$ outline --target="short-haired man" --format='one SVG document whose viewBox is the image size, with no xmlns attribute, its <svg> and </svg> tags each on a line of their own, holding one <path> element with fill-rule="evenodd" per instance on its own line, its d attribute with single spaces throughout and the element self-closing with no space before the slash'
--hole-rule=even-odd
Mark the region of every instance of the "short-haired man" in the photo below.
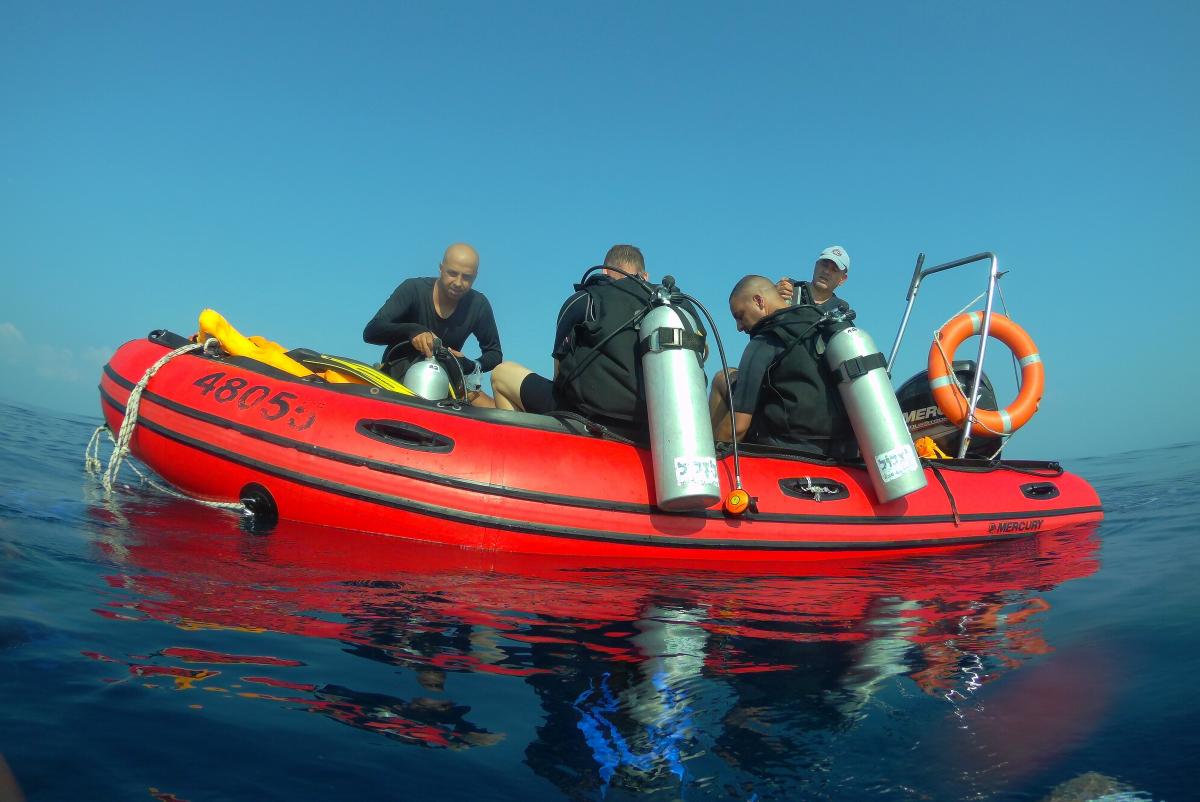
<svg viewBox="0 0 1200 802">
<path fill-rule="evenodd" d="M 717 440 L 743 439 L 761 443 L 798 447 L 827 456 L 848 432 L 848 423 L 833 377 L 824 359 L 824 345 L 831 323 L 827 315 L 834 312 L 849 313 L 849 306 L 833 292 L 845 281 L 850 259 L 841 246 L 830 246 L 817 258 L 812 282 L 799 282 L 794 289 L 796 305 L 780 293 L 780 285 L 793 289 L 791 279 L 783 279 L 777 284 L 760 275 L 747 275 L 735 285 L 729 299 L 730 310 L 740 330 L 752 337 L 735 371 L 715 376 L 709 404 Z M 725 382 L 733 384 L 733 410 L 728 409 Z"/>
<path fill-rule="evenodd" d="M 848 278 L 850 258 L 845 249 L 837 244 L 826 248 L 817 256 L 811 282 L 796 281 L 787 277 L 781 278 L 776 284 L 779 294 L 787 303 L 811 303 L 821 307 L 841 301 L 836 298 L 835 292 Z M 797 288 L 801 293 L 800 299 L 792 300 Z"/>
<path fill-rule="evenodd" d="M 637 333 L 634 316 L 649 303 L 648 276 L 641 251 L 630 244 L 613 245 L 604 258 L 604 271 L 594 274 L 563 304 L 558 315 L 553 350 L 555 376 L 552 381 L 515 362 L 503 362 L 491 375 L 497 408 L 540 413 L 558 410 L 572 410 L 635 437 L 645 426 L 640 369 L 636 356 Z"/>
<path fill-rule="evenodd" d="M 432 356 L 436 337 L 456 357 L 466 377 L 477 371 L 488 372 L 502 361 L 503 357 L 493 311 L 486 297 L 472 287 L 478 276 L 479 256 L 473 247 L 465 243 L 455 243 L 448 247 L 439 266 L 438 277 L 410 278 L 402 282 L 363 330 L 364 342 L 386 346 L 382 360 L 382 370 L 401 381 L 408 367 L 420 358 Z M 478 361 L 465 357 L 461 351 L 468 336 L 474 336 L 482 352 Z M 483 406 L 492 406 L 491 400 L 482 392 L 470 392 L 471 402 Z"/>
</svg>

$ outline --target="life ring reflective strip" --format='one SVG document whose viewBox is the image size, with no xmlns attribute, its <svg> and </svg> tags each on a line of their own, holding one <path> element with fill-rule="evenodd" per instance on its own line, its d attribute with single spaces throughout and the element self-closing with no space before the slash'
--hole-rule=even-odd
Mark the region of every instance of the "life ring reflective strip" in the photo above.
<svg viewBox="0 0 1200 802">
<path fill-rule="evenodd" d="M 988 334 L 1006 345 L 1018 359 L 1021 370 L 1021 389 L 1015 401 L 1000 411 L 977 409 L 971 431 L 973 435 L 988 436 L 1012 433 L 1029 421 L 1036 412 L 1044 390 L 1044 366 L 1035 344 L 1029 335 L 1012 320 L 1001 314 L 992 314 Z M 947 322 L 936 335 L 928 356 L 928 375 L 933 398 L 938 407 L 954 425 L 961 425 L 966 418 L 969 403 L 953 375 L 952 366 L 957 347 L 969 337 L 981 333 L 983 312 L 971 312 L 959 315 Z"/>
</svg>

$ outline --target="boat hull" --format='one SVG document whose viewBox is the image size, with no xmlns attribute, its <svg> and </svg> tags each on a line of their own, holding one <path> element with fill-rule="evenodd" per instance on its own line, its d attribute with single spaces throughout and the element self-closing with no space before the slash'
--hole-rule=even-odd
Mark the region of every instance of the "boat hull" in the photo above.
<svg viewBox="0 0 1200 802">
<path fill-rule="evenodd" d="M 269 494 L 283 519 L 487 550 L 546 554 L 725 560 L 791 560 L 937 550 L 1001 540 L 1080 525 L 1103 517 L 1098 495 L 1084 480 L 1050 463 L 1009 463 L 997 466 L 951 461 L 926 468 L 928 487 L 894 502 L 877 504 L 864 466 L 824 464 L 778 450 L 754 450 L 741 456 L 742 485 L 756 500 L 755 509 L 735 518 L 718 508 L 669 514 L 654 507 L 653 471 L 648 450 L 579 431 L 549 417 L 442 406 L 359 387 L 302 380 L 248 360 L 191 353 L 175 357 L 153 376 L 142 396 L 130 450 L 167 482 L 187 494 L 214 501 L 237 501 L 252 489 Z M 105 367 L 100 383 L 101 405 L 109 427 L 118 431 L 133 387 L 174 342 L 173 335 L 158 334 L 123 345 Z M 728 454 L 718 461 L 723 493 L 734 488 L 734 461 Z"/>
</svg>

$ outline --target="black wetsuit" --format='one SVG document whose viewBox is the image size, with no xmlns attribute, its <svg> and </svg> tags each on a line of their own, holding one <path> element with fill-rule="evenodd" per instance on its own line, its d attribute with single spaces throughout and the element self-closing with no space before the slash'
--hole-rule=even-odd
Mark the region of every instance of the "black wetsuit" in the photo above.
<svg viewBox="0 0 1200 802">
<path fill-rule="evenodd" d="M 763 319 L 751 329 L 751 340 L 741 358 L 733 390 L 733 405 L 736 412 L 753 414 L 751 427 L 746 436 L 747 441 L 778 445 L 805 446 L 821 453 L 829 453 L 834 441 L 847 436 L 848 426 L 834 379 L 823 359 L 825 330 L 820 326 L 812 327 L 823 313 L 840 309 L 849 313 L 849 305 L 835 295 L 823 303 L 813 304 L 806 284 L 800 281 L 795 290 L 801 294 L 798 307 L 787 307 Z"/>
<path fill-rule="evenodd" d="M 484 295 L 472 289 L 463 296 L 452 314 L 447 318 L 440 317 L 434 308 L 432 295 L 435 277 L 410 278 L 399 285 L 364 329 L 363 340 L 368 343 L 387 346 L 382 359 L 384 370 L 396 378 L 402 378 L 407 367 L 421 355 L 411 345 L 411 338 L 428 331 L 440 338 L 444 346 L 461 352 L 468 336 L 474 336 L 483 352 L 478 361 L 483 372 L 490 371 L 503 360 L 497 327 L 490 304 Z M 460 361 L 466 374 L 474 370 L 475 361 L 464 356 Z"/>
<path fill-rule="evenodd" d="M 649 305 L 651 296 L 646 284 L 633 278 L 610 279 L 602 275 L 593 277 L 576 292 L 587 295 L 587 309 L 582 319 L 567 332 L 565 343 L 558 345 L 562 352 L 554 385 L 555 395 L 565 409 L 575 410 L 592 419 L 615 420 L 641 428 L 645 425 L 644 394 L 641 365 L 636 353 L 638 337 L 637 323 Z M 569 310 L 580 307 L 569 299 L 560 315 L 559 330 L 563 328 L 565 318 L 572 317 Z"/>
<path fill-rule="evenodd" d="M 555 410 L 575 411 L 626 436 L 644 440 L 648 433 L 641 362 L 637 352 L 637 321 L 649 305 L 650 294 L 643 282 L 628 277 L 615 280 L 604 274 L 592 275 L 560 308 L 552 354 L 559 363 L 559 374 L 553 381 L 533 373 L 526 377 L 520 388 L 522 404 L 526 411 L 543 413 Z M 691 303 L 684 301 L 679 305 L 691 315 L 699 335 L 706 335 L 699 316 Z"/>
</svg>

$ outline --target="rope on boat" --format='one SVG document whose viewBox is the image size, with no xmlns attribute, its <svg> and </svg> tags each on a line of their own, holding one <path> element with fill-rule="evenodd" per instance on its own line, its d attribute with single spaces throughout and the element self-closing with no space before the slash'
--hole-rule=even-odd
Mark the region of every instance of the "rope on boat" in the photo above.
<svg viewBox="0 0 1200 802">
<path fill-rule="evenodd" d="M 176 357 L 195 350 L 206 349 L 216 340 L 210 339 L 203 343 L 189 343 L 166 354 L 151 366 L 131 391 L 127 401 L 123 422 L 115 439 L 107 425 L 100 426 L 93 433 L 85 449 L 85 470 L 92 475 L 102 471 L 99 452 L 101 432 L 106 433 L 114 444 L 114 449 L 100 478 L 101 484 L 106 494 L 111 492 L 124 459 L 130 452 L 130 444 L 137 421 L 142 395 L 150 380 L 163 366 Z M 143 481 L 160 491 L 179 498 L 198 502 L 210 507 L 244 512 L 246 508 L 241 502 L 221 502 L 208 500 L 186 494 L 151 479 L 131 462 L 129 466 Z"/>
<path fill-rule="evenodd" d="M 940 470 L 941 466 L 929 464 L 931 471 L 939 483 L 947 497 L 952 513 L 955 527 L 959 527 L 961 522 L 954 496 Z"/>
<path fill-rule="evenodd" d="M 245 513 L 246 509 L 244 504 L 240 502 L 218 502 L 208 500 L 187 494 L 156 481 L 138 468 L 133 461 L 124 464 L 132 470 L 144 483 L 165 494 L 184 500 L 195 502 L 218 509 L 225 509 Z M 99 457 L 100 434 L 104 433 L 108 434 L 110 442 L 116 443 L 107 425 L 97 427 L 88 446 L 89 453 L 85 453 L 85 469 L 91 474 L 98 473 L 101 467 Z"/>
<path fill-rule="evenodd" d="M 103 424 L 95 429 L 85 449 L 84 462 L 85 471 L 91 475 L 99 474 L 102 468 L 99 452 L 100 435 L 106 431 L 112 440 L 107 424 Z"/>
<path fill-rule="evenodd" d="M 805 480 L 806 484 L 797 488 L 812 495 L 815 501 L 820 502 L 822 493 L 832 495 L 839 492 L 838 488 L 829 487 L 813 484 L 812 477 L 808 476 L 800 477 Z"/>
</svg>

